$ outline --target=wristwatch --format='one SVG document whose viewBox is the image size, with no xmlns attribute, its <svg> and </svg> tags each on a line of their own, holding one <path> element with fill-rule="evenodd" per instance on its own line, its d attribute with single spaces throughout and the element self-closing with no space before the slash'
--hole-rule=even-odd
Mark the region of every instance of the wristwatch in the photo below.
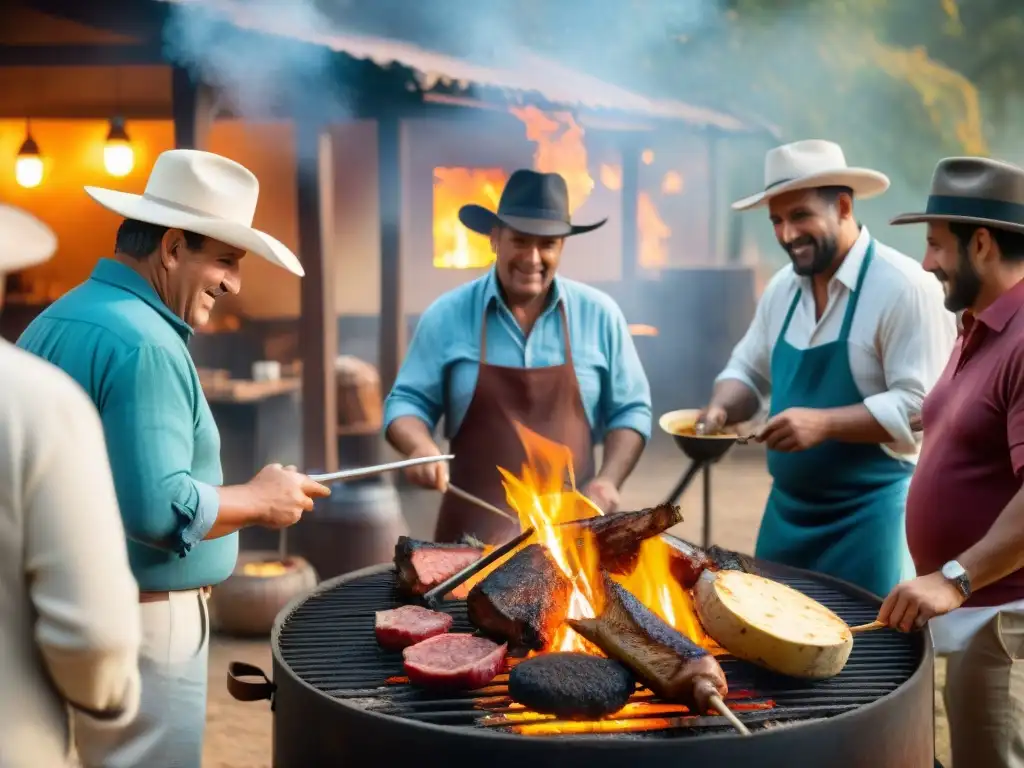
<svg viewBox="0 0 1024 768">
<path fill-rule="evenodd" d="M 971 586 L 968 574 L 962 565 L 957 560 L 951 560 L 943 565 L 940 571 L 943 577 L 952 582 L 962 594 L 965 599 L 969 598 L 971 594 Z"/>
</svg>

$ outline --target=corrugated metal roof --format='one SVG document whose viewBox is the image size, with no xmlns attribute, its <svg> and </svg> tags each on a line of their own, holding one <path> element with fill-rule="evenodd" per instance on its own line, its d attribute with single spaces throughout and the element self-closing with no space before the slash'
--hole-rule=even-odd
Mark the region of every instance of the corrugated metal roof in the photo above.
<svg viewBox="0 0 1024 768">
<path fill-rule="evenodd" d="M 190 5 L 202 1 L 202 10 L 220 13 L 234 26 L 263 34 L 277 35 L 330 49 L 357 59 L 368 60 L 381 67 L 397 64 L 413 71 L 420 89 L 428 92 L 439 85 L 467 88 L 473 84 L 521 93 L 536 93 L 551 103 L 617 111 L 686 122 L 690 124 L 733 132 L 773 129 L 764 124 L 753 125 L 728 114 L 678 101 L 648 98 L 565 66 L 529 51 L 521 51 L 514 56 L 515 66 L 488 66 L 427 49 L 407 41 L 334 31 L 326 18 L 323 24 L 312 24 L 307 11 L 298 14 L 278 13 L 253 13 L 253 6 L 234 0 L 162 0 L 178 5 Z"/>
</svg>

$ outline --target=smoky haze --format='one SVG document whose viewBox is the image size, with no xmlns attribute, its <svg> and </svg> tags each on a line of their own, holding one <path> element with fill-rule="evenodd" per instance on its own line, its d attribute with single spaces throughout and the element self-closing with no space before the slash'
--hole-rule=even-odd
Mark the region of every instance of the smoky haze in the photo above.
<svg viewBox="0 0 1024 768">
<path fill-rule="evenodd" d="M 397 0 L 260 0 L 189 0 L 172 4 L 163 42 L 168 56 L 220 87 L 236 115 L 263 120 L 274 107 L 283 107 L 296 115 L 331 121 L 343 121 L 354 109 L 344 74 L 329 47 L 297 43 L 289 37 L 326 42 L 334 35 L 361 34 L 404 40 L 428 49 L 486 64 L 511 64 L 521 48 L 551 52 L 572 68 L 651 95 L 731 107 L 740 114 L 758 114 L 799 128 L 781 139 L 822 138 L 837 141 L 846 149 L 848 164 L 872 167 L 889 174 L 893 186 L 882 197 L 857 203 L 858 217 L 892 246 L 920 259 L 924 235 L 917 227 L 889 228 L 890 217 L 922 206 L 933 161 L 907 168 L 906 150 L 917 138 L 901 134 L 902 116 L 919 97 L 909 89 L 901 95 L 884 73 L 855 82 L 843 73 L 856 71 L 856 62 L 845 63 L 836 39 L 858 44 L 860 22 L 854 13 L 841 20 L 842 37 L 836 37 L 837 21 L 806 10 L 774 14 L 770 23 L 757 22 L 743 29 L 739 48 L 722 50 L 715 36 L 728 17 L 718 0 L 618 0 L 549 0 L 540 14 L 536 2 L 509 3 Z M 770 140 L 726 141 L 718 174 L 725 190 L 720 205 L 763 187 L 763 153 Z M 727 220 L 743 215 L 742 230 L 772 264 L 786 262 L 763 212 L 739 214 L 728 211 Z M 738 103 L 730 96 L 754 76 L 766 84 L 752 103 Z M 234 20 L 267 34 L 255 45 L 226 21 Z M 823 50 L 834 60 L 832 68 L 821 65 Z"/>
</svg>

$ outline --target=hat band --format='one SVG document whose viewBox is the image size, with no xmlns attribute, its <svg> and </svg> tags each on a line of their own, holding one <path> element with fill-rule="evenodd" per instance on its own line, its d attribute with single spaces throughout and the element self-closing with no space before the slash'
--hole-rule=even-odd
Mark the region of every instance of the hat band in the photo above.
<svg viewBox="0 0 1024 768">
<path fill-rule="evenodd" d="M 569 218 L 565 211 L 544 208 L 505 206 L 507 207 L 499 207 L 497 214 L 507 216 L 557 221 L 565 223 L 569 223 Z"/>
<path fill-rule="evenodd" d="M 1001 222 L 1024 225 L 1024 205 L 1010 202 L 978 198 L 973 198 L 953 196 L 929 195 L 925 214 L 932 216 L 952 216 L 985 219 Z"/>
</svg>

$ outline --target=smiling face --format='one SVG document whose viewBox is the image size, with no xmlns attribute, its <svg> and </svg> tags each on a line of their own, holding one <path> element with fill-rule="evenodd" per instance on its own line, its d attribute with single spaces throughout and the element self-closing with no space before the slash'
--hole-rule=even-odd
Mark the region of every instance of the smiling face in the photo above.
<svg viewBox="0 0 1024 768">
<path fill-rule="evenodd" d="M 491 234 L 491 244 L 496 257 L 496 269 L 500 283 L 511 303 L 528 302 L 546 294 L 554 278 L 561 256 L 565 238 L 535 236 L 522 233 L 507 227 L 496 227 Z"/>
<path fill-rule="evenodd" d="M 928 222 L 926 253 L 922 263 L 923 268 L 932 273 L 942 284 L 945 291 L 945 307 L 951 311 L 956 312 L 974 307 L 982 291 L 984 279 L 972 262 L 972 254 L 977 255 L 981 248 L 991 248 L 991 236 L 987 229 L 977 229 L 966 244 L 962 243 L 945 220 Z"/>
<path fill-rule="evenodd" d="M 161 297 L 170 309 L 193 328 L 204 325 L 208 320 L 217 298 L 228 293 L 237 294 L 241 288 L 240 262 L 245 253 L 242 249 L 205 237 L 197 248 L 191 248 L 183 231 L 171 229 L 166 232 L 161 241 L 160 262 L 164 272 L 161 288 Z"/>
<path fill-rule="evenodd" d="M 836 193 L 815 189 L 793 191 L 771 198 L 769 202 L 769 212 L 777 240 L 790 257 L 795 273 L 802 276 L 811 276 L 827 272 L 832 266 L 838 254 L 838 242 L 841 226 L 853 217 L 852 199 L 847 193 Z"/>
</svg>

